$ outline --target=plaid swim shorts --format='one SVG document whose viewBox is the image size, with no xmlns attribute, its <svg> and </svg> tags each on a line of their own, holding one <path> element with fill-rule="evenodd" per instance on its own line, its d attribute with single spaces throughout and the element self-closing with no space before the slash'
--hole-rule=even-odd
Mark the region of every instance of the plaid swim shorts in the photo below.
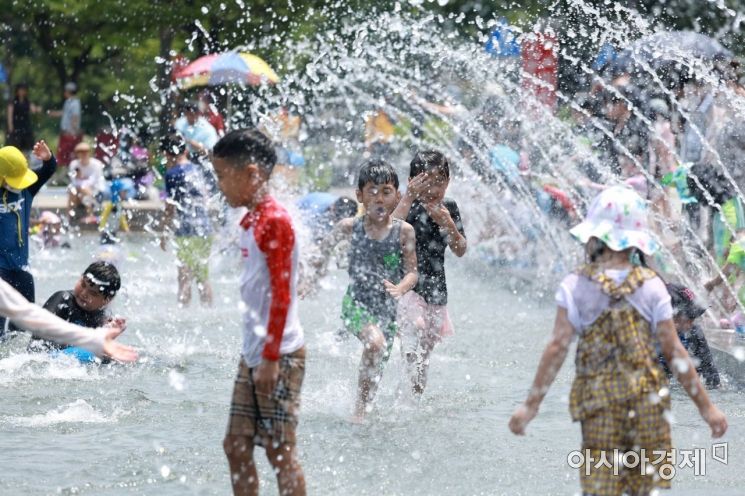
<svg viewBox="0 0 745 496">
<path fill-rule="evenodd" d="M 227 435 L 244 436 L 252 439 L 254 445 L 265 447 L 272 445 L 276 447 L 282 444 L 294 445 L 296 441 L 296 430 L 300 405 L 300 394 L 305 372 L 305 347 L 292 353 L 281 356 L 279 363 L 279 379 L 272 393 L 268 396 L 257 392 L 253 377 L 254 368 L 249 368 L 241 357 L 232 397 Z"/>
</svg>

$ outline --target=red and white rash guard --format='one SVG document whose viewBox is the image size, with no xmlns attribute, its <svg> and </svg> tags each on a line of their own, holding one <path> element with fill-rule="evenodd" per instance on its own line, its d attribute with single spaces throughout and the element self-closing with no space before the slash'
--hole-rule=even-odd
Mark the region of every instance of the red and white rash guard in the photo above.
<svg viewBox="0 0 745 496">
<path fill-rule="evenodd" d="M 298 249 L 291 219 L 287 211 L 268 194 L 255 209 L 244 216 L 240 223 L 241 228 L 240 245 L 242 261 L 242 273 L 240 279 L 241 298 L 246 305 L 243 316 L 244 330 L 243 357 L 248 367 L 257 367 L 263 358 L 276 361 L 283 355 L 296 351 L 304 345 L 303 331 L 297 314 L 296 293 L 298 262 Z"/>
</svg>

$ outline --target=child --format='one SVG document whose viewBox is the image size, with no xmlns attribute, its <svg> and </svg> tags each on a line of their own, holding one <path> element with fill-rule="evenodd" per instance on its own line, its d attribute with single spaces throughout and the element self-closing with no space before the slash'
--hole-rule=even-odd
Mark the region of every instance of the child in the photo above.
<svg viewBox="0 0 745 496">
<path fill-rule="evenodd" d="M 122 318 L 112 319 L 106 309 L 113 299 L 120 288 L 121 284 L 120 276 L 115 266 L 107 262 L 97 261 L 87 267 L 72 290 L 60 291 L 53 294 L 44 304 L 44 308 L 66 321 L 88 328 L 99 328 L 113 321 L 124 331 L 127 322 Z M 95 359 L 93 354 L 79 348 L 71 349 L 64 345 L 57 344 L 47 340 L 36 338 L 32 338 L 28 346 L 28 351 L 43 351 L 60 350 L 67 354 L 74 355 L 82 362 L 93 362 Z"/>
<path fill-rule="evenodd" d="M 667 288 L 670 295 L 673 311 L 673 319 L 680 341 L 692 357 L 697 359 L 696 372 L 703 376 L 707 387 L 717 388 L 720 384 L 720 376 L 713 362 L 712 355 L 705 336 L 701 329 L 694 321 L 704 314 L 706 309 L 696 304 L 694 294 L 686 287 L 677 284 L 669 283 Z M 672 373 L 663 355 L 659 355 L 659 360 L 669 378 Z"/>
<path fill-rule="evenodd" d="M 670 487 L 669 477 L 664 479 L 660 465 L 667 457 L 653 455 L 662 452 L 671 455 L 670 426 L 666 416 L 671 403 L 667 379 L 656 360 L 655 345 L 659 344 L 668 363 L 674 363 L 677 377 L 711 428 L 713 437 L 721 437 L 727 429 L 726 417 L 711 402 L 675 330 L 670 297 L 661 279 L 651 270 L 643 267 L 643 256 L 652 254 L 658 248 L 647 227 L 647 208 L 645 202 L 629 188 L 618 186 L 606 189 L 593 200 L 584 221 L 570 231 L 584 244 L 589 263 L 564 279 L 557 293 L 558 306 L 552 339 L 545 349 L 528 398 L 514 413 L 508 424 L 512 432 L 522 436 L 527 425 L 537 414 L 542 401 L 565 359 L 572 337 L 577 334 L 576 374 L 569 400 L 572 419 L 581 421 L 584 456 L 580 477 L 583 493 L 595 495 L 647 494 L 658 487 Z M 621 466 L 613 455 L 634 452 L 636 457 L 653 459 L 646 472 Z M 593 463 L 605 459 L 614 464 Z"/>
<path fill-rule="evenodd" d="M 56 161 L 44 140 L 36 143 L 33 149 L 33 155 L 44 163 L 37 173 L 29 169 L 26 158 L 21 151 L 14 147 L 8 146 L 0 148 L 0 241 L 0 277 L 7 282 L 27 300 L 31 302 L 35 301 L 34 279 L 29 270 L 29 230 L 31 205 L 36 194 L 56 170 Z M 6 319 L 0 316 L 0 339 L 5 331 Z"/>
<path fill-rule="evenodd" d="M 114 341 L 122 332 L 122 327 L 115 322 L 105 328 L 91 330 L 66 322 L 55 315 L 28 301 L 17 291 L 4 281 L 0 279 L 0 314 L 25 328 L 32 330 L 34 336 L 63 344 L 85 348 L 100 357 L 110 357 L 115 360 L 123 362 L 131 362 L 137 359 L 137 352 L 132 348 Z"/>
<path fill-rule="evenodd" d="M 286 210 L 269 195 L 267 183 L 276 162 L 276 153 L 268 138 L 255 129 L 239 129 L 226 134 L 213 148 L 213 162 L 219 187 L 231 207 L 246 207 L 249 211 L 240 222 L 241 230 L 240 247 L 242 262 L 240 289 L 242 299 L 246 306 L 243 316 L 243 349 L 233 393 L 229 423 L 224 445 L 230 468 L 234 495 L 258 495 L 259 484 L 253 453 L 256 444 L 265 448 L 268 459 L 277 474 L 280 495 L 305 495 L 305 481 L 295 448 L 301 388 L 305 369 L 305 352 L 303 331 L 298 318 L 296 296 L 298 249 L 291 219 Z"/>
<path fill-rule="evenodd" d="M 381 160 L 369 160 L 361 166 L 358 176 L 356 196 L 364 207 L 364 216 L 356 218 L 347 218 L 340 221 L 322 244 L 321 251 L 326 262 L 332 249 L 342 240 L 351 239 L 348 270 L 350 282 L 342 303 L 342 319 L 347 330 L 364 344 L 359 370 L 357 398 L 355 404 L 353 422 L 361 422 L 371 407 L 384 364 L 389 356 L 397 330 L 396 323 L 397 300 L 413 288 L 417 281 L 417 267 L 414 230 L 409 223 L 391 216 L 400 199 L 398 176 L 392 166 Z"/>
<path fill-rule="evenodd" d="M 180 135 L 171 135 L 161 142 L 161 151 L 165 154 L 167 170 L 165 176 L 167 198 L 165 215 L 162 223 L 164 231 L 161 241 L 162 250 L 166 250 L 167 231 L 173 232 L 177 249 L 176 253 L 178 260 L 178 302 L 183 305 L 189 305 L 191 298 L 191 288 L 192 280 L 196 280 L 201 302 L 211 307 L 213 297 L 209 277 L 209 261 L 212 242 L 212 228 L 207 206 L 208 194 L 207 185 L 203 175 L 199 168 L 187 159 L 186 143 Z"/>
<path fill-rule="evenodd" d="M 412 391 L 415 397 L 420 397 L 426 385 L 430 355 L 436 344 L 443 336 L 452 335 L 453 331 L 446 304 L 448 296 L 444 264 L 445 252 L 448 247 L 459 258 L 466 253 L 467 244 L 458 206 L 454 200 L 445 197 L 450 175 L 448 159 L 441 153 L 435 150 L 419 151 L 411 161 L 408 188 L 393 215 L 408 221 L 414 228 L 416 235 L 416 251 L 419 278 L 414 291 L 402 299 L 399 319 L 401 328 L 402 348 L 409 369 Z"/>
<path fill-rule="evenodd" d="M 77 158 L 70 163 L 69 168 L 70 185 L 68 187 L 68 208 L 70 216 L 75 216 L 77 207 L 81 205 L 85 207 L 86 213 L 83 223 L 89 224 L 98 222 L 93 212 L 106 187 L 104 176 L 104 164 L 92 155 L 91 146 L 85 142 L 80 142 L 74 147 L 74 152 Z"/>
</svg>

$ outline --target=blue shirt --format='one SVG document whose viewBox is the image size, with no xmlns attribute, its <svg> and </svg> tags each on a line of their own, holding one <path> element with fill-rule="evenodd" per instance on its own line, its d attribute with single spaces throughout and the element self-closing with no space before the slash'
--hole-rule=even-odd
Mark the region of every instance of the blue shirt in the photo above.
<svg viewBox="0 0 745 496">
<path fill-rule="evenodd" d="M 212 228 L 207 207 L 208 196 L 208 189 L 203 172 L 194 164 L 187 162 L 170 168 L 166 171 L 165 178 L 166 190 L 169 201 L 175 204 L 177 212 L 175 217 L 176 223 L 175 236 L 210 236 Z"/>
<path fill-rule="evenodd" d="M 207 150 L 211 150 L 217 142 L 219 138 L 215 129 L 207 120 L 200 116 L 193 125 L 190 125 L 185 117 L 181 117 L 175 122 L 174 127 L 183 137 L 186 141 L 195 141 L 204 146 Z M 190 152 L 195 152 L 190 145 L 186 144 Z"/>
<path fill-rule="evenodd" d="M 76 97 L 71 97 L 66 99 L 63 105 L 63 111 L 60 126 L 62 132 L 76 135 L 80 133 L 81 117 L 81 105 L 80 100 Z M 77 117 L 77 127 L 73 127 L 73 120 Z"/>
<path fill-rule="evenodd" d="M 29 229 L 31 205 L 34 197 L 55 172 L 57 163 L 54 156 L 49 160 L 44 162 L 41 168 L 36 171 L 39 180 L 27 188 L 20 191 L 10 188 L 6 185 L 0 188 L 0 269 L 7 270 L 26 270 L 28 266 L 29 248 Z"/>
<path fill-rule="evenodd" d="M 313 232 L 314 239 L 318 239 L 324 236 L 330 231 L 333 226 L 328 214 L 330 209 L 339 196 L 325 192 L 310 192 L 297 201 L 297 206 L 301 213 L 302 222 Z"/>
</svg>

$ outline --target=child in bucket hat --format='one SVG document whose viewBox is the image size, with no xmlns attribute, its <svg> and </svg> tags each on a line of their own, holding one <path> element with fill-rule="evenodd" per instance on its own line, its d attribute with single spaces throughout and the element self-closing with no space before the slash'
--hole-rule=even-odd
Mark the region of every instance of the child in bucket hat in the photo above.
<svg viewBox="0 0 745 496">
<path fill-rule="evenodd" d="M 656 346 L 660 347 L 668 363 L 676 363 L 676 375 L 710 427 L 714 437 L 721 437 L 727 429 L 726 417 L 710 400 L 675 330 L 671 300 L 665 285 L 655 272 L 643 266 L 643 255 L 652 255 L 658 246 L 648 227 L 646 202 L 630 189 L 618 186 L 606 189 L 592 201 L 584 221 L 570 231 L 584 246 L 589 261 L 563 280 L 556 294 L 557 312 L 552 337 L 543 354 L 531 389 L 525 402 L 516 409 L 508 425 L 512 432 L 521 436 L 530 421 L 536 416 L 541 403 L 564 361 L 573 338 L 577 336 L 576 373 L 570 396 L 570 410 L 573 420 L 581 422 L 583 449 L 580 464 L 580 479 L 583 493 L 597 495 L 646 494 L 657 488 L 669 488 L 671 476 L 661 463 L 668 457 L 652 456 L 651 452 L 671 455 L 670 426 L 665 415 L 671 404 L 667 379 L 657 359 Z M 621 465 L 626 453 L 652 460 L 645 471 Z M 611 461 L 611 465 L 596 462 L 603 459 Z"/>
</svg>

